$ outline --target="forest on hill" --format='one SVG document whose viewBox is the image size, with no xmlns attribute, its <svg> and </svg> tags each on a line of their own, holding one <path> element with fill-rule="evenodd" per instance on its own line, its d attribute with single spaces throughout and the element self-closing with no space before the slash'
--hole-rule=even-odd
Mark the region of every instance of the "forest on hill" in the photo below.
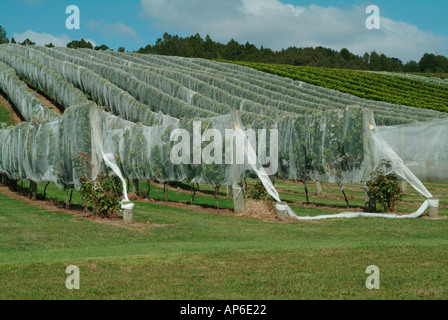
<svg viewBox="0 0 448 320">
<path fill-rule="evenodd" d="M 185 38 L 165 33 L 162 38 L 157 39 L 156 43 L 139 49 L 138 53 L 200 58 L 209 59 L 219 59 L 231 61 L 239 61 L 268 63 L 287 64 L 297 66 L 304 66 L 362 70 L 381 71 L 404 72 L 448 73 L 448 57 L 426 53 L 419 62 L 411 61 L 404 63 L 399 59 L 375 52 L 367 53 L 361 56 L 352 53 L 346 49 L 338 51 L 332 49 L 320 47 L 312 48 L 303 48 L 291 47 L 278 52 L 262 46 L 259 48 L 251 43 L 241 44 L 233 39 L 226 44 L 213 41 L 209 35 L 204 39 L 198 34 Z"/>
<path fill-rule="evenodd" d="M 388 57 L 384 54 L 380 54 L 374 51 L 370 53 L 366 52 L 363 56 L 356 55 L 345 48 L 339 51 L 324 47 L 306 48 L 291 47 L 277 51 L 262 46 L 259 48 L 252 43 L 241 44 L 233 39 L 226 44 L 215 42 L 208 34 L 204 39 L 198 34 L 187 37 L 182 37 L 165 33 L 162 38 L 158 38 L 154 45 L 149 44 L 135 52 L 145 54 L 154 54 L 207 59 L 264 63 L 286 64 L 296 66 L 323 67 L 330 68 L 411 73 L 448 73 L 448 57 L 427 53 L 417 62 L 412 60 L 404 63 L 399 59 L 394 57 Z M 79 41 L 75 40 L 67 44 L 67 47 L 72 49 L 85 48 L 99 50 L 111 50 L 107 45 L 95 46 L 81 38 Z M 6 32 L 0 25 L 0 43 L 17 43 L 14 39 L 9 40 L 6 36 Z M 20 45 L 34 45 L 33 40 L 27 39 Z M 118 52 L 125 52 L 125 47 L 119 47 Z M 51 48 L 54 44 L 50 43 L 45 46 Z"/>
</svg>

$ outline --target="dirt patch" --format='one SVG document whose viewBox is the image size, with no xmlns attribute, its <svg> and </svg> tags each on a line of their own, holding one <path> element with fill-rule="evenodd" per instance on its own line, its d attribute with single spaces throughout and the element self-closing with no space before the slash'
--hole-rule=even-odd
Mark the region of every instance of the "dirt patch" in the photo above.
<svg viewBox="0 0 448 320">
<path fill-rule="evenodd" d="M 3 185 L 0 185 L 0 193 L 6 196 L 11 199 L 17 200 L 24 201 L 28 204 L 32 205 L 36 207 L 44 209 L 48 211 L 59 212 L 63 209 L 62 208 L 56 206 L 50 202 L 49 201 L 45 201 L 33 200 L 28 197 L 21 194 L 17 192 L 15 192 L 11 190 L 7 187 Z M 74 213 L 76 211 L 65 210 L 65 211 Z"/>
<path fill-rule="evenodd" d="M 59 114 L 62 114 L 59 108 L 54 105 L 51 101 L 37 91 L 32 88 L 29 87 L 29 90 L 35 94 L 41 101 L 43 106 L 47 108 L 51 109 L 55 111 Z"/>
<path fill-rule="evenodd" d="M 262 201 L 248 200 L 245 206 L 245 210 L 241 213 L 236 215 L 245 218 L 253 218 L 258 220 L 267 221 L 278 221 L 280 220 L 277 214 L 276 209 L 272 201 Z"/>
<path fill-rule="evenodd" d="M 123 220 L 119 218 L 112 220 L 90 215 L 90 214 L 85 212 L 81 210 L 68 210 L 58 205 L 50 199 L 45 201 L 37 200 L 33 200 L 28 197 L 17 192 L 12 191 L 7 187 L 3 185 L 0 185 L 0 193 L 7 197 L 11 199 L 23 201 L 30 205 L 46 210 L 55 215 L 59 213 L 72 215 L 78 217 L 80 217 L 92 222 L 119 227 L 131 230 L 141 231 L 150 229 L 158 227 L 169 226 L 167 225 L 158 225 L 146 223 L 139 223 L 135 222 L 132 224 L 124 224 Z"/>
<path fill-rule="evenodd" d="M 364 212 L 363 208 L 356 207 L 358 208 L 350 207 L 350 208 L 338 206 L 331 206 L 313 203 L 309 203 L 295 202 L 293 203 L 288 203 L 288 206 L 289 205 L 306 208 L 314 209 L 318 209 L 322 210 L 335 212 L 335 211 L 340 213 L 349 211 L 352 212 Z"/>
<path fill-rule="evenodd" d="M 235 215 L 239 217 L 250 218 L 267 222 L 298 222 L 298 220 L 288 216 L 283 215 L 279 215 L 279 214 L 273 202 L 268 200 L 262 201 L 248 200 L 246 204 L 245 210 L 241 213 Z"/>
<path fill-rule="evenodd" d="M 140 199 L 140 197 L 136 194 L 133 192 L 129 193 L 128 194 L 128 199 L 131 201 L 135 201 Z"/>
<path fill-rule="evenodd" d="M 427 220 L 448 220 L 448 217 L 446 216 L 439 216 L 435 218 L 430 218 L 429 215 L 426 215 L 422 217 L 422 219 Z"/>
</svg>

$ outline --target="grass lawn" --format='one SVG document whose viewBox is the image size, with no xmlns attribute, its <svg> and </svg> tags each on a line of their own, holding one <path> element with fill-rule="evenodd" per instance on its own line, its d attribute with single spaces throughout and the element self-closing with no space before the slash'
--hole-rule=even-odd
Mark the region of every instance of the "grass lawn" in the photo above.
<svg viewBox="0 0 448 320">
<path fill-rule="evenodd" d="M 330 220 L 317 222 L 275 223 L 168 207 L 156 202 L 137 201 L 134 214 L 137 224 L 131 227 L 97 222 L 62 212 L 32 206 L 25 201 L 12 199 L 0 193 L 0 299 L 439 299 L 448 299 L 448 221 L 373 219 Z M 304 204 L 303 185 L 276 181 L 281 196 L 300 215 L 328 214 L 346 210 L 342 196 L 335 186 L 324 184 L 324 198 L 310 197 L 314 207 Z M 65 270 L 68 265 L 78 265 L 81 275 L 81 289 L 70 291 L 65 288 L 66 277 Z M 364 272 L 369 265 L 377 265 L 381 272 L 381 289 L 369 291 L 364 285 L 368 275 Z M 448 216 L 448 187 L 437 184 L 428 184 L 429 189 L 441 200 L 440 214 Z M 414 212 L 423 201 L 410 189 L 398 211 Z M 354 209 L 362 205 L 363 190 L 358 186 L 348 186 L 347 194 Z M 168 199 L 174 202 L 189 202 L 189 193 L 169 190 Z M 195 203 L 204 206 L 215 206 L 213 196 L 203 193 L 197 196 Z M 66 195 L 51 185 L 46 192 L 50 198 L 64 200 Z M 163 200 L 163 191 L 153 185 L 150 194 L 151 198 Z M 220 198 L 220 207 L 232 208 L 232 199 Z M 79 195 L 75 191 L 72 204 L 81 205 Z M 310 185 L 310 195 L 315 193 L 315 185 Z M 145 191 L 146 184 L 142 183 L 140 189 Z M 43 185 L 39 185 L 39 192 L 43 193 Z M 201 191 L 207 191 L 206 186 L 201 186 Z"/>
<path fill-rule="evenodd" d="M 14 123 L 13 119 L 10 113 L 3 105 L 1 101 L 0 102 L 0 122 L 9 125 L 15 124 Z"/>
</svg>

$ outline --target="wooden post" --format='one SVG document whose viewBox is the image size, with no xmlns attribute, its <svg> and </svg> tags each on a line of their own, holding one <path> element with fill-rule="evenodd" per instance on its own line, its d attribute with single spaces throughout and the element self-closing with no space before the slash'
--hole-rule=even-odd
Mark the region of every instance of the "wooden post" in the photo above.
<svg viewBox="0 0 448 320">
<path fill-rule="evenodd" d="M 137 179 L 133 179 L 134 192 L 137 197 L 139 197 L 139 180 Z"/>
<path fill-rule="evenodd" d="M 38 187 L 37 183 L 36 183 L 32 181 L 30 181 L 30 184 L 32 196 L 32 200 L 37 200 L 37 197 Z"/>
<path fill-rule="evenodd" d="M 226 197 L 229 198 L 230 198 L 232 194 L 231 189 L 231 187 L 230 186 L 226 186 Z"/>
<path fill-rule="evenodd" d="M 8 179 L 6 174 L 1 174 L 1 183 L 5 185 L 9 184 L 8 183 Z"/>
<path fill-rule="evenodd" d="M 376 211 L 376 199 L 372 196 L 367 187 L 365 187 L 365 212 L 375 213 Z"/>
<path fill-rule="evenodd" d="M 317 181 L 316 184 L 317 192 L 317 196 L 320 197 L 323 195 L 323 191 L 322 184 L 320 181 Z"/>
</svg>

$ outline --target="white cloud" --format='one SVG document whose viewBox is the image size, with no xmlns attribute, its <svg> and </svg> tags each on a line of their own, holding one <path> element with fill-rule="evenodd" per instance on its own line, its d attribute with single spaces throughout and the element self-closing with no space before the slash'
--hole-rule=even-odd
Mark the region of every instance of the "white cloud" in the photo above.
<svg viewBox="0 0 448 320">
<path fill-rule="evenodd" d="M 87 42 L 90 42 L 93 46 L 94 47 L 98 46 L 98 45 L 94 40 L 90 39 L 86 38 L 88 39 L 83 39 Z"/>
<path fill-rule="evenodd" d="M 61 47 L 61 46 L 65 47 L 71 40 L 68 35 L 64 34 L 58 37 L 51 34 L 45 33 L 39 33 L 29 30 L 23 33 L 14 33 L 13 35 L 14 39 L 18 42 L 22 42 L 27 38 L 34 42 L 38 45 L 43 45 L 47 44 L 52 43 L 56 46 Z"/>
<path fill-rule="evenodd" d="M 133 39 L 138 42 L 142 41 L 141 39 L 132 28 L 120 22 L 113 24 L 104 23 L 103 21 L 100 22 L 91 20 L 91 21 L 85 25 L 90 29 L 94 30 L 98 30 L 104 35 L 121 36 Z"/>
<path fill-rule="evenodd" d="M 142 17 L 149 20 L 153 26 L 161 30 L 176 33 L 180 32 L 190 34 L 199 33 L 203 36 L 209 34 L 213 39 L 223 42 L 227 42 L 232 38 L 240 42 L 246 41 L 278 50 L 292 46 L 302 47 L 317 46 L 329 47 L 338 50 L 346 48 L 353 52 L 361 55 L 366 52 L 376 51 L 391 56 L 395 56 L 405 61 L 412 59 L 417 60 L 426 52 L 448 52 L 448 37 L 434 34 L 419 30 L 416 26 L 403 22 L 394 21 L 386 17 L 381 16 L 381 30 L 368 30 L 365 25 L 367 17 L 364 6 L 354 6 L 343 9 L 334 7 L 325 8 L 315 5 L 303 7 L 283 3 L 277 0 L 191 0 L 187 1 L 179 0 L 141 0 L 141 5 L 143 9 Z"/>
<path fill-rule="evenodd" d="M 29 30 L 23 33 L 14 33 L 13 36 L 17 43 L 22 42 L 28 38 L 29 39 L 37 44 L 42 46 L 51 43 L 57 47 L 66 47 L 67 44 L 73 40 L 67 35 L 65 34 L 58 36 L 46 33 L 38 33 L 32 30 Z M 90 39 L 84 39 L 88 42 L 92 43 L 93 46 L 97 46 L 96 42 Z"/>
</svg>

